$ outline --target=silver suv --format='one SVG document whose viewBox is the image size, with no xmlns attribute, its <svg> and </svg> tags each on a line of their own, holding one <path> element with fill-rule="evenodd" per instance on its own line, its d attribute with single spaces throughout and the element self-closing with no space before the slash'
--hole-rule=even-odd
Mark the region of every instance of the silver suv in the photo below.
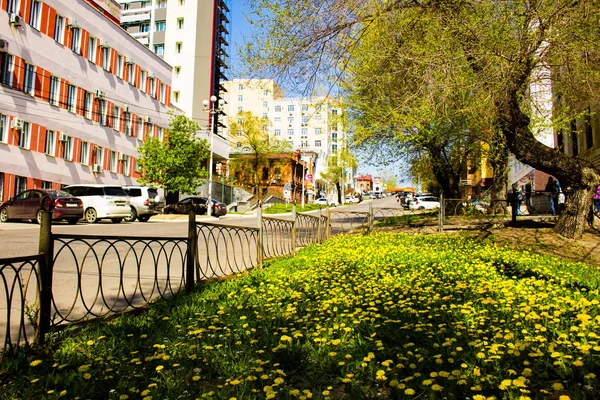
<svg viewBox="0 0 600 400">
<path fill-rule="evenodd" d="M 155 215 L 160 213 L 165 204 L 164 197 L 159 194 L 158 189 L 152 187 L 136 186 L 124 186 L 123 188 L 130 198 L 130 214 L 125 220 L 129 222 L 133 222 L 137 219 L 141 222 L 147 222 L 152 215 Z"/>
</svg>

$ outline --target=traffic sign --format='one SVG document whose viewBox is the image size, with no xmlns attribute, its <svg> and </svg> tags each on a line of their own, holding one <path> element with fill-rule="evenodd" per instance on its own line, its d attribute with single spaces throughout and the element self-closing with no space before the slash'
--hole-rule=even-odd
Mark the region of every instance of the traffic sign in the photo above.
<svg viewBox="0 0 600 400">
<path fill-rule="evenodd" d="M 290 183 L 286 183 L 284 186 L 284 190 L 288 191 L 291 190 L 291 185 Z"/>
<path fill-rule="evenodd" d="M 312 174 L 307 174 L 305 179 L 306 179 L 307 182 L 312 182 L 313 177 Z"/>
</svg>

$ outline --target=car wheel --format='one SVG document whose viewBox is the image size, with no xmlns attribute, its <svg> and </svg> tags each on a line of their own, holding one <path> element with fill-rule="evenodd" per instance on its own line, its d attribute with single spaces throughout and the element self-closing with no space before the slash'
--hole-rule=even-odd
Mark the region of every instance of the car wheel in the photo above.
<svg viewBox="0 0 600 400">
<path fill-rule="evenodd" d="M 122 222 L 124 218 L 111 218 L 111 221 L 114 223 L 120 223 Z"/>
<path fill-rule="evenodd" d="M 424 206 L 420 206 L 419 209 L 419 210 L 423 210 L 426 208 Z"/>
<path fill-rule="evenodd" d="M 36 214 L 35 222 L 38 224 L 41 224 L 42 220 L 43 212 L 45 211 L 41 210 L 38 210 Z"/>
<path fill-rule="evenodd" d="M 174 210 L 172 209 L 167 209 L 165 212 L 165 214 L 174 214 Z"/>
<path fill-rule="evenodd" d="M 73 225 L 77 224 L 77 223 L 79 219 L 77 218 L 68 218 L 67 220 L 68 224 Z"/>
<path fill-rule="evenodd" d="M 150 219 L 150 215 L 141 215 L 143 216 L 138 216 L 137 219 L 141 222 L 146 222 Z"/>
<path fill-rule="evenodd" d="M 0 222 L 7 222 L 9 220 L 8 216 L 8 212 L 5 208 L 0 211 Z"/>
<path fill-rule="evenodd" d="M 138 216 L 136 211 L 134 207 L 130 207 L 130 213 L 128 217 L 125 217 L 125 221 L 130 222 L 132 222 L 136 220 L 137 216 Z"/>
<path fill-rule="evenodd" d="M 99 220 L 97 218 L 97 213 L 95 209 L 93 208 L 88 208 L 85 212 L 85 220 L 89 223 L 95 223 Z"/>
</svg>

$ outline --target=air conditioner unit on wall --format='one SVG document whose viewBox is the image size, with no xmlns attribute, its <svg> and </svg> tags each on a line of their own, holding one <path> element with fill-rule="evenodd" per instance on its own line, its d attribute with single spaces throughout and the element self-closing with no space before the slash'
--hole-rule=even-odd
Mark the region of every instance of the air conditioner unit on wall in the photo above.
<svg viewBox="0 0 600 400">
<path fill-rule="evenodd" d="M 149 71 L 148 70 L 147 75 L 149 79 L 154 79 L 155 77 L 155 75 L 153 71 Z"/>
<path fill-rule="evenodd" d="M 10 125 L 12 129 L 18 130 L 22 129 L 22 122 L 20 119 L 16 118 L 15 118 L 11 120 L 11 125 Z"/>
<path fill-rule="evenodd" d="M 18 14 L 14 13 L 10 13 L 12 14 L 9 14 L 9 23 L 16 27 L 22 26 L 21 25 L 21 18 Z"/>
<path fill-rule="evenodd" d="M 99 41 L 99 45 L 100 47 L 104 47 L 105 48 L 110 47 L 108 41 L 105 39 L 100 39 Z"/>
<path fill-rule="evenodd" d="M 126 161 L 127 159 L 127 154 L 120 153 L 119 156 L 119 160 L 122 161 Z"/>
<path fill-rule="evenodd" d="M 9 42 L 7 40 L 1 39 L 0 40 L 0 52 L 7 52 L 8 50 L 8 46 Z"/>
<path fill-rule="evenodd" d="M 97 164 L 93 164 L 92 167 L 92 172 L 95 173 L 101 173 L 102 169 L 101 165 Z"/>
<path fill-rule="evenodd" d="M 151 120 L 149 116 L 145 116 L 144 115 L 143 120 L 145 123 L 149 123 Z"/>
<path fill-rule="evenodd" d="M 133 57 L 127 56 L 125 59 L 125 63 L 128 64 L 134 64 L 135 62 Z"/>
<path fill-rule="evenodd" d="M 75 20 L 71 18 L 69 18 L 67 24 L 67 25 L 73 29 L 78 29 L 79 27 L 78 22 Z"/>
<path fill-rule="evenodd" d="M 129 105 L 125 104 L 122 107 L 122 112 L 126 112 L 125 113 L 129 112 Z"/>
<path fill-rule="evenodd" d="M 68 137 L 66 134 L 61 132 L 59 135 L 59 141 L 64 142 L 66 142 Z"/>
<path fill-rule="evenodd" d="M 96 90 L 95 95 L 96 98 L 101 99 L 104 97 L 104 92 L 101 90 Z"/>
</svg>

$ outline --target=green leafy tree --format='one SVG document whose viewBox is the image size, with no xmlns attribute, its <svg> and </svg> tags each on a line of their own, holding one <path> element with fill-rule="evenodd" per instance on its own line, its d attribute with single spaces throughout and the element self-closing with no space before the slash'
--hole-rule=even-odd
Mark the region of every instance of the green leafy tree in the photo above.
<svg viewBox="0 0 600 400">
<path fill-rule="evenodd" d="M 177 115 L 171 114 L 170 121 L 170 129 L 166 133 L 164 143 L 156 138 L 148 138 L 138 149 L 139 157 L 138 161 L 141 167 L 139 182 L 145 185 L 150 184 L 160 186 L 168 192 L 195 193 L 198 187 L 202 185 L 206 176 L 205 161 L 209 156 L 209 146 L 206 140 L 198 138 L 196 134 L 200 129 L 198 124 L 183 115 Z"/>
<path fill-rule="evenodd" d="M 338 204 L 342 204 L 342 196 L 345 195 L 342 185 L 348 184 L 345 180 L 348 170 L 356 168 L 358 163 L 355 157 L 345 147 L 338 153 L 334 153 L 329 156 L 327 160 L 327 169 L 321 173 L 321 178 L 328 182 L 330 184 L 335 185 L 337 190 Z"/>
<path fill-rule="evenodd" d="M 537 107 L 545 101 L 533 87 L 551 87 L 553 98 L 560 100 L 553 109 L 569 119 L 577 118 L 577 111 L 588 106 L 600 87 L 600 61 L 593 45 L 598 43 L 597 28 L 600 21 L 600 6 L 597 2 L 526 0 L 503 2 L 495 0 L 463 2 L 411 1 L 406 0 L 368 1 L 349 0 L 332 2 L 279 0 L 255 1 L 255 24 L 262 28 L 247 48 L 247 59 L 254 70 L 308 83 L 307 91 L 323 78 L 330 78 L 330 84 L 345 82 L 344 87 L 365 91 L 372 86 L 373 94 L 364 97 L 364 105 L 358 100 L 349 103 L 360 113 L 375 112 L 386 101 L 387 118 L 397 122 L 399 128 L 445 123 L 443 117 L 464 109 L 465 119 L 481 114 L 470 131 L 486 132 L 498 142 L 489 147 L 510 151 L 519 161 L 557 177 L 564 187 L 572 191 L 556 227 L 557 232 L 568 237 L 581 237 L 593 192 L 600 181 L 600 172 L 583 157 L 572 157 L 545 145 L 536 138 Z M 360 64 L 352 62 L 357 53 L 366 61 Z M 369 132 L 375 136 L 386 130 L 375 127 Z M 412 124 L 402 122 L 407 114 Z M 550 122 L 555 125 L 560 117 Z M 363 123 L 366 133 L 370 128 Z M 376 104 L 367 104 L 377 98 Z"/>
<path fill-rule="evenodd" d="M 271 180 L 274 169 L 270 167 L 273 162 L 273 155 L 292 152 L 292 146 L 287 142 L 268 135 L 269 119 L 260 118 L 248 111 L 238 113 L 236 117 L 230 118 L 230 129 L 232 140 L 239 144 L 232 148 L 230 164 L 231 172 L 236 178 L 236 183 L 253 188 L 254 193 L 258 196 L 262 195 L 262 188 L 266 187 Z"/>
</svg>

